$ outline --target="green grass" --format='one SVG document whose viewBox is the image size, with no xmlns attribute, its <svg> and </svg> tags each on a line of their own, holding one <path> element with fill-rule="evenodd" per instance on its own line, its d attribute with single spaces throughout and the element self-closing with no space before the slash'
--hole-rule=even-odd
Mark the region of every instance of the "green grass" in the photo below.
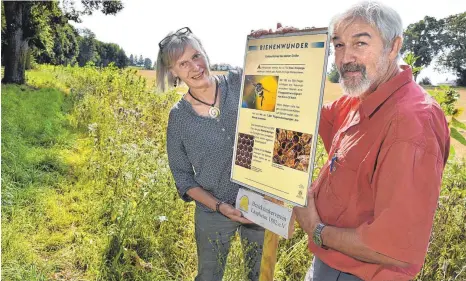
<svg viewBox="0 0 466 281">
<path fill-rule="evenodd" d="M 93 258 L 92 265 L 101 259 L 99 253 L 81 253 L 80 250 L 90 251 L 78 239 L 80 231 L 86 232 L 87 225 L 92 221 L 89 217 L 90 204 L 88 200 L 91 191 L 74 185 L 75 179 L 73 173 L 80 163 L 75 160 L 82 157 L 76 149 L 77 135 L 69 125 L 66 114 L 71 108 L 70 99 L 62 92 L 53 88 L 38 88 L 27 86 L 8 85 L 2 87 L 2 280 L 50 280 L 61 274 L 83 274 L 74 272 L 76 267 L 70 263 L 78 263 L 83 258 L 88 259 Z"/>
</svg>

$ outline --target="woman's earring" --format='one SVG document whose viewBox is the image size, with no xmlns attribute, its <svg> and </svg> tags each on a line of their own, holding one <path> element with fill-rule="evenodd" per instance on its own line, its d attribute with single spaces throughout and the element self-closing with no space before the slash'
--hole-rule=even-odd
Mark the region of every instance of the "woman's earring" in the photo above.
<svg viewBox="0 0 466 281">
<path fill-rule="evenodd" d="M 174 81 L 174 87 L 177 87 L 179 82 L 178 83 L 179 78 L 177 76 Z"/>
</svg>

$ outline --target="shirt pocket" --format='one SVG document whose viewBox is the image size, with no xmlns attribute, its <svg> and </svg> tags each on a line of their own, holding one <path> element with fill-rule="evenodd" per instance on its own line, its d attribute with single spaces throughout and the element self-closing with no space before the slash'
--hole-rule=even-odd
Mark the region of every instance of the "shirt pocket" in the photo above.
<svg viewBox="0 0 466 281">
<path fill-rule="evenodd" d="M 332 209 L 329 216 L 329 220 L 335 224 L 347 209 L 353 197 L 357 192 L 356 187 L 356 182 L 357 170 L 350 166 L 346 160 L 344 156 L 340 156 L 333 164 L 333 169 L 329 168 L 330 172 L 328 179 L 327 192 L 327 202 L 331 203 Z"/>
<path fill-rule="evenodd" d="M 325 223 L 330 224 L 334 223 L 333 219 L 334 215 L 335 207 L 332 202 L 336 202 L 336 199 L 333 193 L 329 189 L 329 177 L 330 161 L 328 161 L 322 168 L 316 181 L 313 183 L 312 188 L 315 194 L 315 201 L 316 207 L 321 219 Z"/>
</svg>

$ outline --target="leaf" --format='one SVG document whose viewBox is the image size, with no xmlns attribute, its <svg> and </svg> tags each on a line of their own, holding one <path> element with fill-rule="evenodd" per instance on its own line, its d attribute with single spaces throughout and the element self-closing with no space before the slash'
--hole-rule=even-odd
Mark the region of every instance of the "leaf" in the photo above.
<svg viewBox="0 0 466 281">
<path fill-rule="evenodd" d="M 465 124 L 461 122 L 455 118 L 452 118 L 451 123 L 452 126 L 456 128 L 458 128 L 465 129 L 466 131 L 466 124 Z"/>
<path fill-rule="evenodd" d="M 456 152 L 453 145 L 450 145 L 449 159 L 451 159 L 455 158 L 456 154 Z"/>
<path fill-rule="evenodd" d="M 453 127 L 449 129 L 451 129 L 451 137 L 458 141 L 462 144 L 466 146 L 466 139 L 461 133 L 460 134 L 456 128 Z"/>
</svg>

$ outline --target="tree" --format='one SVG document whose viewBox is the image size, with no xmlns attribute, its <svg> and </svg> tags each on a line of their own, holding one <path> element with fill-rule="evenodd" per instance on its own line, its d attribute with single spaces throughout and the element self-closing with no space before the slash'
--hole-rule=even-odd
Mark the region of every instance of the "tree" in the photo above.
<svg viewBox="0 0 466 281">
<path fill-rule="evenodd" d="M 144 68 L 148 70 L 153 69 L 151 68 L 152 66 L 152 62 L 150 58 L 145 58 L 144 63 Z"/>
<path fill-rule="evenodd" d="M 339 83 L 340 77 L 340 75 L 337 68 L 335 63 L 333 63 L 331 68 L 327 75 L 330 82 L 335 83 Z"/>
<path fill-rule="evenodd" d="M 58 6 L 58 3 L 54 1 L 2 1 L 5 13 L 5 23 L 6 25 L 4 45 L 2 46 L 3 58 L 5 64 L 4 77 L 1 83 L 8 83 L 25 84 L 25 72 L 27 57 L 30 53 L 29 42 L 38 34 L 45 34 L 42 29 L 51 27 L 45 23 L 51 20 L 61 19 L 54 12 Z M 90 15 L 95 10 L 99 10 L 105 14 L 115 14 L 123 8 L 121 1 L 85 0 L 80 0 L 85 9 L 81 12 L 75 9 L 72 1 L 64 1 L 64 8 L 65 12 L 63 16 L 68 19 L 79 22 L 79 16 L 82 14 Z M 54 44 L 50 37 L 46 37 L 44 43 L 50 44 L 46 46 L 53 46 Z"/>
<path fill-rule="evenodd" d="M 420 82 L 420 85 L 431 86 L 432 84 L 432 83 L 429 77 L 423 77 Z"/>
<path fill-rule="evenodd" d="M 29 49 L 27 58 L 30 60 L 34 60 L 39 63 L 62 64 L 71 63 L 75 62 L 78 51 L 77 44 L 77 33 L 73 26 L 68 23 L 68 19 L 64 15 L 57 2 L 53 2 L 48 5 L 33 5 L 31 8 L 31 16 L 35 22 L 35 29 L 29 41 Z M 30 67 L 26 66 L 26 70 Z"/>
<path fill-rule="evenodd" d="M 444 20 L 437 20 L 433 17 L 426 16 L 424 19 L 408 26 L 404 33 L 404 37 L 402 51 L 404 54 L 408 52 L 412 53 L 414 57 L 418 57 L 413 66 L 416 67 L 427 67 L 440 50 L 443 44 L 440 34 L 443 32 Z"/>
<path fill-rule="evenodd" d="M 439 66 L 452 71 L 458 76 L 457 84 L 461 86 L 466 86 L 466 12 L 450 16 L 445 19 L 444 32 L 442 35 L 443 51 L 438 60 Z"/>
<path fill-rule="evenodd" d="M 3 0 L 1 3 L 1 63 L 2 67 L 4 65 L 3 60 L 3 51 L 6 45 L 6 39 L 5 41 L 6 31 L 6 24 L 4 7 L 3 4 Z"/>
<path fill-rule="evenodd" d="M 79 51 L 78 60 L 79 66 L 83 66 L 91 61 L 96 65 L 100 67 L 105 67 L 113 62 L 117 67 L 122 68 L 128 65 L 129 61 L 123 49 L 119 45 L 112 43 L 108 43 L 102 42 L 96 39 L 94 33 L 88 29 L 84 29 L 80 31 Z"/>
<path fill-rule="evenodd" d="M 5 46 L 3 60 L 5 64 L 4 75 L 2 82 L 24 84 L 25 80 L 25 74 L 26 58 L 28 50 L 28 43 L 35 29 L 33 19 L 27 18 L 31 13 L 31 9 L 34 4 L 31 2 L 19 2 L 15 1 L 7 2 L 1 1 L 4 6 L 6 26 L 5 39 Z M 51 2 L 44 2 L 47 4 Z"/>
<path fill-rule="evenodd" d="M 143 66 L 144 64 L 144 60 L 142 56 L 143 55 L 140 55 L 137 65 L 139 66 Z"/>
<path fill-rule="evenodd" d="M 436 20 L 435 18 L 426 16 L 423 20 L 409 25 L 404 34 L 404 43 L 402 51 L 404 53 L 409 52 L 413 53 L 414 57 L 418 58 L 413 65 L 416 67 L 427 67 L 432 61 L 435 56 L 439 54 L 438 61 L 438 66 L 443 69 L 453 71 L 458 76 L 457 85 L 466 85 L 466 48 L 463 46 L 466 46 L 466 12 L 450 16 L 444 19 Z"/>
<path fill-rule="evenodd" d="M 79 66 L 84 66 L 87 62 L 92 61 L 96 62 L 96 45 L 95 34 L 91 31 L 88 29 L 84 29 L 80 31 L 81 35 L 81 37 L 79 41 L 79 49 L 78 62 Z"/>
<path fill-rule="evenodd" d="M 130 66 L 134 65 L 134 58 L 132 53 L 129 58 L 129 64 Z"/>
<path fill-rule="evenodd" d="M 74 27 L 67 23 L 63 25 L 56 26 L 55 31 L 53 52 L 54 56 L 52 60 L 52 64 L 60 64 L 65 65 L 69 64 L 73 65 L 77 62 L 77 58 L 79 51 L 78 34 Z"/>
<path fill-rule="evenodd" d="M 124 68 L 124 67 L 128 66 L 129 62 L 124 50 L 120 48 L 117 53 L 116 62 L 116 66 L 120 68 Z"/>
</svg>

